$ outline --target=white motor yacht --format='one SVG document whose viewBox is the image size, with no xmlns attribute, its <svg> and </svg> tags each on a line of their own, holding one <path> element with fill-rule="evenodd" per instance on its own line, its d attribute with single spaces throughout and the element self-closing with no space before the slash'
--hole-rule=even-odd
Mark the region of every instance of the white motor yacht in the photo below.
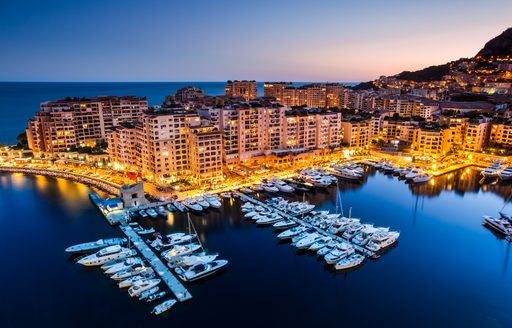
<svg viewBox="0 0 512 328">
<path fill-rule="evenodd" d="M 493 218 L 495 217 L 485 215 L 484 217 L 483 215 L 484 220 L 483 224 L 490 228 L 491 229 L 503 235 L 510 236 L 512 235 L 512 225 L 510 221 L 506 219 L 501 217 L 499 218 Z"/>
<path fill-rule="evenodd" d="M 313 233 L 303 238 L 296 242 L 295 247 L 299 249 L 307 249 L 314 243 L 318 241 L 322 240 L 323 236 L 317 233 Z"/>
<path fill-rule="evenodd" d="M 209 203 L 210 207 L 215 208 L 220 208 L 222 205 L 220 198 L 214 197 L 205 197 L 206 201 Z"/>
<path fill-rule="evenodd" d="M 333 264 L 346 257 L 349 256 L 354 253 L 354 251 L 353 247 L 349 244 L 342 242 L 337 245 L 331 252 L 327 253 L 324 257 L 325 261 L 329 264 Z"/>
<path fill-rule="evenodd" d="M 210 203 L 204 198 L 200 195 L 196 195 L 193 200 L 194 200 L 194 202 L 198 204 L 204 209 L 206 209 L 210 207 Z"/>
<path fill-rule="evenodd" d="M 207 276 L 213 274 L 223 268 L 228 264 L 228 260 L 217 260 L 207 263 L 203 263 L 197 264 L 193 266 L 186 270 L 179 268 L 175 270 L 181 279 L 185 281 L 194 281 Z"/>
<path fill-rule="evenodd" d="M 162 237 L 160 237 L 156 239 L 151 244 L 151 246 L 157 250 L 161 250 L 175 245 L 191 241 L 192 239 L 196 238 L 196 234 L 192 234 L 184 235 L 186 234 L 176 236 L 172 236 L 173 234 Z"/>
<path fill-rule="evenodd" d="M 196 212 L 201 212 L 203 209 L 203 207 L 195 202 L 192 198 L 185 198 L 182 202 L 182 204 L 186 206 L 189 210 Z"/>
<path fill-rule="evenodd" d="M 420 168 L 413 168 L 404 176 L 407 180 L 411 180 L 418 176 L 418 175 L 422 173 Z"/>
<path fill-rule="evenodd" d="M 413 183 L 418 184 L 428 182 L 432 177 L 432 175 L 427 173 L 422 173 L 413 178 L 412 181 Z"/>
<path fill-rule="evenodd" d="M 508 166 L 508 167 L 504 169 L 499 173 L 499 177 L 503 180 L 508 180 L 512 179 L 512 166 Z"/>
<path fill-rule="evenodd" d="M 281 180 L 276 177 L 272 177 L 270 180 L 270 182 L 274 184 L 281 192 L 290 193 L 292 193 L 295 189 Z"/>
<path fill-rule="evenodd" d="M 155 287 L 154 287 L 141 293 L 138 298 L 140 300 L 144 300 L 148 298 L 150 296 L 158 292 L 159 291 L 159 287 L 157 286 Z"/>
<path fill-rule="evenodd" d="M 176 200 L 176 201 L 173 202 L 173 204 L 180 212 L 184 213 L 188 211 L 187 207 L 182 203 Z"/>
<path fill-rule="evenodd" d="M 318 240 L 310 245 L 308 249 L 311 251 L 316 252 L 322 248 L 328 246 L 333 246 L 337 244 L 337 243 L 333 241 L 331 237 L 327 236 L 324 236 Z"/>
<path fill-rule="evenodd" d="M 300 234 L 306 231 L 308 229 L 307 228 L 301 225 L 300 225 L 284 231 L 278 234 L 277 237 L 280 239 L 288 239 Z"/>
<path fill-rule="evenodd" d="M 202 254 L 195 255 L 179 256 L 181 257 L 174 258 L 172 262 L 169 262 L 168 266 L 172 268 L 181 267 L 189 267 L 198 264 L 203 263 L 208 263 L 213 261 L 217 258 L 218 254 L 215 254 L 207 255 L 204 253 L 200 253 Z"/>
<path fill-rule="evenodd" d="M 116 259 L 125 258 L 136 255 L 136 251 L 126 248 L 124 248 L 118 245 L 113 245 L 115 246 L 110 246 L 103 249 L 94 254 L 85 257 L 80 259 L 77 263 L 87 266 L 99 266 Z"/>
<path fill-rule="evenodd" d="M 297 224 L 295 221 L 287 219 L 281 221 L 279 221 L 273 224 L 273 228 L 278 229 L 287 229 L 296 226 Z"/>
<path fill-rule="evenodd" d="M 118 280 L 124 280 L 130 277 L 143 274 L 150 274 L 154 272 L 152 268 L 150 267 L 145 266 L 141 263 L 142 264 L 136 264 L 133 266 L 127 269 L 120 271 L 116 273 L 111 276 L 111 279 Z"/>
<path fill-rule="evenodd" d="M 199 244 L 195 243 L 189 243 L 191 244 L 180 245 L 176 245 L 174 246 L 170 249 L 161 253 L 161 256 L 165 258 L 167 260 L 173 262 L 176 257 L 188 255 L 200 249 L 201 247 Z"/>
<path fill-rule="evenodd" d="M 278 214 L 274 213 L 265 217 L 260 218 L 255 221 L 256 224 L 261 225 L 269 225 L 277 222 L 282 220 L 283 218 Z"/>
<path fill-rule="evenodd" d="M 129 278 L 119 282 L 118 285 L 119 288 L 126 288 L 131 286 L 135 283 L 139 281 L 155 278 L 154 272 L 150 272 L 149 270 L 145 273 L 140 275 L 132 276 Z"/>
<path fill-rule="evenodd" d="M 337 262 L 334 266 L 336 270 L 344 270 L 348 269 L 353 268 L 362 264 L 364 260 L 365 259 L 363 255 L 358 254 L 354 254 L 349 257 L 345 258 L 344 258 Z"/>
<path fill-rule="evenodd" d="M 275 193 L 279 192 L 279 188 L 274 185 L 270 183 L 263 183 L 262 186 L 265 191 L 271 193 Z"/>
<path fill-rule="evenodd" d="M 142 262 L 141 258 L 139 257 L 131 257 L 125 259 L 121 262 L 109 267 L 105 269 L 105 273 L 110 275 L 127 269 L 132 267 L 136 264 L 141 264 Z M 103 265 L 101 269 L 104 269 Z"/>
<path fill-rule="evenodd" d="M 156 286 L 160 283 L 161 279 L 144 279 L 146 280 L 142 280 L 134 282 L 132 286 L 128 289 L 128 292 L 131 297 L 137 297 L 143 292 L 152 288 Z"/>
<path fill-rule="evenodd" d="M 154 307 L 151 313 L 155 315 L 159 315 L 165 312 L 171 308 L 177 301 L 173 299 L 171 299 L 166 301 L 165 301 L 158 305 Z"/>
<path fill-rule="evenodd" d="M 108 246 L 121 245 L 126 243 L 128 241 L 124 238 L 110 238 L 108 239 L 100 239 L 96 241 L 79 244 L 66 248 L 65 251 L 69 253 L 84 253 L 96 251 L 100 249 Z"/>
<path fill-rule="evenodd" d="M 501 171 L 502 171 L 502 164 L 500 161 L 496 161 L 491 164 L 491 165 L 484 169 L 481 173 L 484 177 L 489 178 L 497 177 L 499 176 Z"/>
</svg>

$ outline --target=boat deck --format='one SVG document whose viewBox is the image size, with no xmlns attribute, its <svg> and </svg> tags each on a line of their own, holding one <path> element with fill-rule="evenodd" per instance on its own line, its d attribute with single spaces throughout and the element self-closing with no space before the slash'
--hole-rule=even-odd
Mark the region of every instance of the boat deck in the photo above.
<svg viewBox="0 0 512 328">
<path fill-rule="evenodd" d="M 137 248 L 142 256 L 146 259 L 163 281 L 169 288 L 180 302 L 183 302 L 192 298 L 192 295 L 188 291 L 172 273 L 170 270 L 160 259 L 148 246 L 138 234 L 127 224 L 121 224 L 120 228 L 130 240 L 133 245 Z"/>
<path fill-rule="evenodd" d="M 258 200 L 244 194 L 236 192 L 241 200 L 248 201 L 252 203 L 273 211 L 277 213 L 283 217 L 294 221 L 299 224 L 307 227 L 316 229 L 320 233 L 328 236 L 339 242 L 345 242 L 351 244 L 355 250 L 364 255 L 368 257 L 374 257 L 375 253 L 365 248 L 358 245 L 354 244 L 347 240 L 339 236 L 330 233 L 324 230 L 302 220 L 296 217 L 277 209 Z"/>
</svg>

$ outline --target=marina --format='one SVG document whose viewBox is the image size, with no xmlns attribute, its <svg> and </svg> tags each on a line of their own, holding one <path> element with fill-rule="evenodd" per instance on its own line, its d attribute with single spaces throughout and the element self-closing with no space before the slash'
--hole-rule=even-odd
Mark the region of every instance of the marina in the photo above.
<svg viewBox="0 0 512 328">
<path fill-rule="evenodd" d="M 303 226 L 316 230 L 324 235 L 328 236 L 334 240 L 341 242 L 349 242 L 349 241 L 339 236 L 330 233 L 317 227 L 298 218 L 289 214 L 272 207 L 256 199 L 243 194 L 238 194 L 239 198 L 244 201 L 250 202 L 261 207 L 269 209 L 277 213 L 286 219 L 291 220 Z M 368 257 L 374 257 L 375 253 L 364 248 L 358 245 L 352 244 L 353 247 L 360 253 Z"/>
<path fill-rule="evenodd" d="M 74 183 L 39 176 L 0 175 L 2 200 L 11 204 L 2 234 L 2 240 L 19 248 L 23 261 L 3 252 L 3 256 L 19 268 L 17 281 L 22 278 L 40 305 L 34 311 L 41 323 L 57 326 L 89 326 L 100 320 L 114 327 L 148 324 L 156 327 L 182 324 L 205 325 L 215 316 L 224 316 L 228 325 L 240 324 L 249 316 L 255 325 L 276 324 L 302 326 L 335 324 L 335 317 L 343 315 L 348 326 L 393 325 L 397 319 L 421 327 L 430 327 L 436 324 L 417 309 L 428 307 L 437 316 L 442 315 L 447 325 L 486 326 L 491 322 L 512 323 L 506 308 L 510 286 L 510 264 L 507 254 L 510 244 L 483 227 L 480 213 L 494 215 L 503 208 L 510 193 L 510 184 L 502 183 L 481 185 L 479 170 L 459 171 L 453 175 L 435 178 L 435 184 L 414 185 L 401 183 L 395 178 L 372 168 L 367 170 L 363 183 L 340 182 L 338 187 L 317 188 L 307 193 L 306 201 L 316 205 L 315 211 L 336 211 L 336 189 L 340 191 L 345 208 L 352 207 L 356 217 L 370 218 L 376 226 L 390 226 L 401 232 L 399 246 L 383 254 L 378 261 L 368 261 L 356 271 L 330 271 L 326 265 L 320 265 L 316 256 L 305 255 L 276 240 L 276 233 L 244 219 L 240 209 L 244 198 L 224 199 L 221 208 L 190 215 L 203 243 L 231 261 L 229 270 L 197 284 L 182 283 L 194 297 L 190 302 L 175 305 L 163 315 L 165 320 L 149 315 L 156 305 L 167 300 L 172 294 L 149 303 L 134 300 L 98 272 L 68 262 L 65 248 L 80 241 L 95 241 L 103 237 L 127 238 L 120 229 L 106 224 L 101 213 L 89 201 L 89 189 Z M 138 218 L 137 222 L 145 229 L 152 228 L 164 234 L 187 230 L 187 214 L 175 211 L 166 219 Z M 455 293 L 445 293 L 443 288 L 458 288 L 477 283 L 482 284 L 486 293 L 470 293 L 461 298 Z M 2 310 L 15 313 L 25 299 L 9 286 L 6 295 L 12 301 Z M 50 265 L 63 274 L 55 275 L 41 271 L 37 283 L 32 281 L 29 268 L 24 263 L 41 267 Z M 44 286 L 61 285 L 58 303 L 46 302 Z M 313 320 L 298 309 L 309 303 L 312 296 L 318 301 L 309 308 L 326 314 Z M 21 234 L 45 244 L 36 254 L 18 238 Z M 254 309 L 262 305 L 280 309 L 280 315 L 254 316 Z M 94 313 L 77 323 L 75 317 L 77 308 Z M 59 238 L 48 235 L 46 226 L 57 224 Z M 46 199 L 45 193 L 57 197 L 50 207 L 37 202 Z M 300 192 L 282 196 L 295 201 L 304 200 Z M 431 276 L 442 276 L 447 285 L 440 286 L 431 280 Z M 99 297 L 110 306 L 107 314 L 96 301 Z M 363 304 L 372 307 L 375 316 L 366 316 Z M 92 301 L 85 307 L 78 302 L 77 295 Z M 20 314 L 19 324 L 35 323 L 30 319 Z M 18 197 L 31 202 L 33 207 L 23 206 Z M 492 309 L 476 306 L 481 302 L 492 304 Z M 447 298 L 446 302 L 436 303 L 440 294 Z M 288 295 L 285 307 L 279 295 Z M 502 211 L 509 214 L 512 208 L 508 204 Z M 12 279 L 6 270 L 2 275 L 3 279 Z M 398 310 L 395 303 L 407 300 Z M 479 256 L 479 265 L 474 264 L 474 255 Z M 431 254 L 432 247 L 444 251 Z M 167 285 L 162 282 L 160 290 L 167 291 Z M 15 220 L 22 215 L 26 220 Z M 44 313 L 54 314 L 50 319 Z M 195 316 L 198 310 L 204 315 Z M 482 282 L 482 275 L 489 278 Z M 455 301 L 457 308 L 451 306 Z"/>
</svg>

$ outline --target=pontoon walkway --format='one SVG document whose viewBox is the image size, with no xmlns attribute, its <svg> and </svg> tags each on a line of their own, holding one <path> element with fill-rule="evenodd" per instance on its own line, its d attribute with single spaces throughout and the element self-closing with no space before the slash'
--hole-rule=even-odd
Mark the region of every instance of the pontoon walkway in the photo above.
<svg viewBox="0 0 512 328">
<path fill-rule="evenodd" d="M 129 225 L 121 224 L 120 228 L 130 240 L 133 245 L 138 249 L 141 254 L 149 263 L 153 267 L 155 271 L 174 294 L 179 301 L 182 302 L 191 299 L 192 295 L 188 291 L 171 272 L 169 269 L 148 246 L 143 240 Z"/>
<path fill-rule="evenodd" d="M 262 202 L 258 200 L 241 193 L 237 192 L 240 199 L 251 202 L 256 205 L 258 205 L 275 212 L 287 219 L 292 220 L 301 225 L 311 228 L 315 229 L 322 234 L 330 237 L 339 242 L 345 242 L 351 244 L 355 250 L 364 255 L 372 258 L 375 254 L 374 252 L 370 251 L 365 248 L 358 245 L 354 244 L 347 240 L 339 236 L 330 233 L 298 218 L 275 208 Z"/>
</svg>

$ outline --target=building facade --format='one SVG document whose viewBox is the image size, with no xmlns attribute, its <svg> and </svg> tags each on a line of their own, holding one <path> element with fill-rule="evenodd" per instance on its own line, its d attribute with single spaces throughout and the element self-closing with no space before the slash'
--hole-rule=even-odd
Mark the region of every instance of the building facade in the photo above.
<svg viewBox="0 0 512 328">
<path fill-rule="evenodd" d="M 113 128 L 124 123 L 131 123 L 139 118 L 148 108 L 146 99 L 130 96 L 120 97 L 106 96 L 91 98 L 68 98 L 61 100 L 42 103 L 35 117 L 28 122 L 27 135 L 29 146 L 35 153 L 56 153 L 70 151 L 78 147 L 89 146 L 94 146 L 99 142 L 105 141 L 108 135 Z"/>
</svg>

